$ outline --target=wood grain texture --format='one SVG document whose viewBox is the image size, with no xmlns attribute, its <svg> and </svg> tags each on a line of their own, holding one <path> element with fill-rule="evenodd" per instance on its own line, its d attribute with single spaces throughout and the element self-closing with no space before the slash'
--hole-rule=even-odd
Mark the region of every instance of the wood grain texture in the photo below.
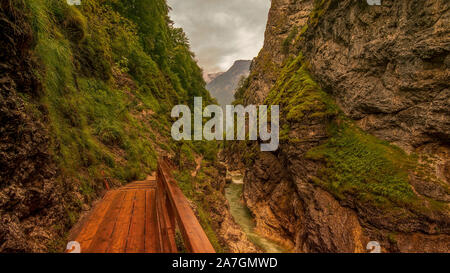
<svg viewBox="0 0 450 273">
<path fill-rule="evenodd" d="M 80 243 L 82 253 L 174 253 L 178 251 L 175 238 L 177 225 L 181 233 L 187 250 L 196 253 L 213 253 L 214 249 L 198 221 L 187 200 L 171 175 L 169 165 L 162 160 L 158 164 L 158 171 L 156 181 L 154 176 L 149 176 L 150 180 L 134 182 L 118 189 L 109 191 L 93 210 L 86 220 L 82 223 L 79 231 L 74 240 Z"/>
</svg>

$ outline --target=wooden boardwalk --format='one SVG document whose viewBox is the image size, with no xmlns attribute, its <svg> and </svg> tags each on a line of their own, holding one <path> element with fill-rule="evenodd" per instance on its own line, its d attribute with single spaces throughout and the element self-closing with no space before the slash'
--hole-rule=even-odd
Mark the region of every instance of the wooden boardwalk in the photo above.
<svg viewBox="0 0 450 273">
<path fill-rule="evenodd" d="M 117 190 L 109 191 L 91 213 L 74 241 L 79 242 L 83 253 L 154 253 L 161 252 L 159 245 L 159 232 L 156 208 L 156 180 L 151 181 L 135 182 Z"/>
<path fill-rule="evenodd" d="M 74 241 L 79 242 L 82 253 L 174 253 L 178 251 L 175 241 L 175 231 L 177 226 L 183 239 L 185 248 L 189 252 L 214 253 L 213 248 L 184 196 L 169 173 L 167 165 L 163 162 L 158 165 L 158 178 L 149 178 L 145 181 L 137 181 L 115 190 L 108 191 L 104 197 L 95 207 L 72 236 Z"/>
</svg>

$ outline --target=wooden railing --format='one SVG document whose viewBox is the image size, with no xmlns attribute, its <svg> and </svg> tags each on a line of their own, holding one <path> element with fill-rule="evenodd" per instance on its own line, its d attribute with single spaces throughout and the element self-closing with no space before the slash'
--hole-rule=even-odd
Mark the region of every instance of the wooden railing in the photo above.
<svg viewBox="0 0 450 273">
<path fill-rule="evenodd" d="M 162 252 L 173 253 L 177 252 L 177 246 L 175 240 L 176 226 L 180 230 L 186 250 L 191 253 L 216 253 L 190 206 L 188 201 L 171 175 L 169 164 L 166 160 L 162 159 L 158 161 L 157 180 L 157 197 L 156 201 L 157 205 L 157 211 L 160 228 L 160 240 Z"/>
</svg>

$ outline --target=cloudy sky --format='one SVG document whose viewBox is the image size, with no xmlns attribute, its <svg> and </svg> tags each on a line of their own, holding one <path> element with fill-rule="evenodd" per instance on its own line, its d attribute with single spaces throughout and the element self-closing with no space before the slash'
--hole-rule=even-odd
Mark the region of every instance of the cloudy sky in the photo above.
<svg viewBox="0 0 450 273">
<path fill-rule="evenodd" d="M 270 6 L 270 0 L 167 0 L 172 9 L 170 16 L 177 27 L 182 27 L 187 34 L 190 40 L 192 50 L 196 55 L 200 66 L 208 73 L 214 72 L 225 71 L 232 65 L 235 60 L 242 59 L 251 59 L 257 55 L 263 44 L 265 27 Z"/>
</svg>

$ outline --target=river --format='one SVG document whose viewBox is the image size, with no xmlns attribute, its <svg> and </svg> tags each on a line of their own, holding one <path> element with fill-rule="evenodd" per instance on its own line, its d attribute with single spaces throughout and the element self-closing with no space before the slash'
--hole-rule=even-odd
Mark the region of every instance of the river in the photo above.
<svg viewBox="0 0 450 273">
<path fill-rule="evenodd" d="M 235 172 L 231 174 L 232 182 L 226 187 L 225 191 L 225 195 L 230 205 L 230 210 L 233 217 L 237 224 L 239 224 L 242 229 L 247 235 L 250 241 L 252 242 L 267 253 L 281 253 L 286 252 L 286 250 L 274 242 L 259 235 L 255 231 L 255 224 L 252 216 L 249 210 L 243 202 L 241 197 L 242 195 L 244 185 L 242 175 L 238 174 Z"/>
</svg>

